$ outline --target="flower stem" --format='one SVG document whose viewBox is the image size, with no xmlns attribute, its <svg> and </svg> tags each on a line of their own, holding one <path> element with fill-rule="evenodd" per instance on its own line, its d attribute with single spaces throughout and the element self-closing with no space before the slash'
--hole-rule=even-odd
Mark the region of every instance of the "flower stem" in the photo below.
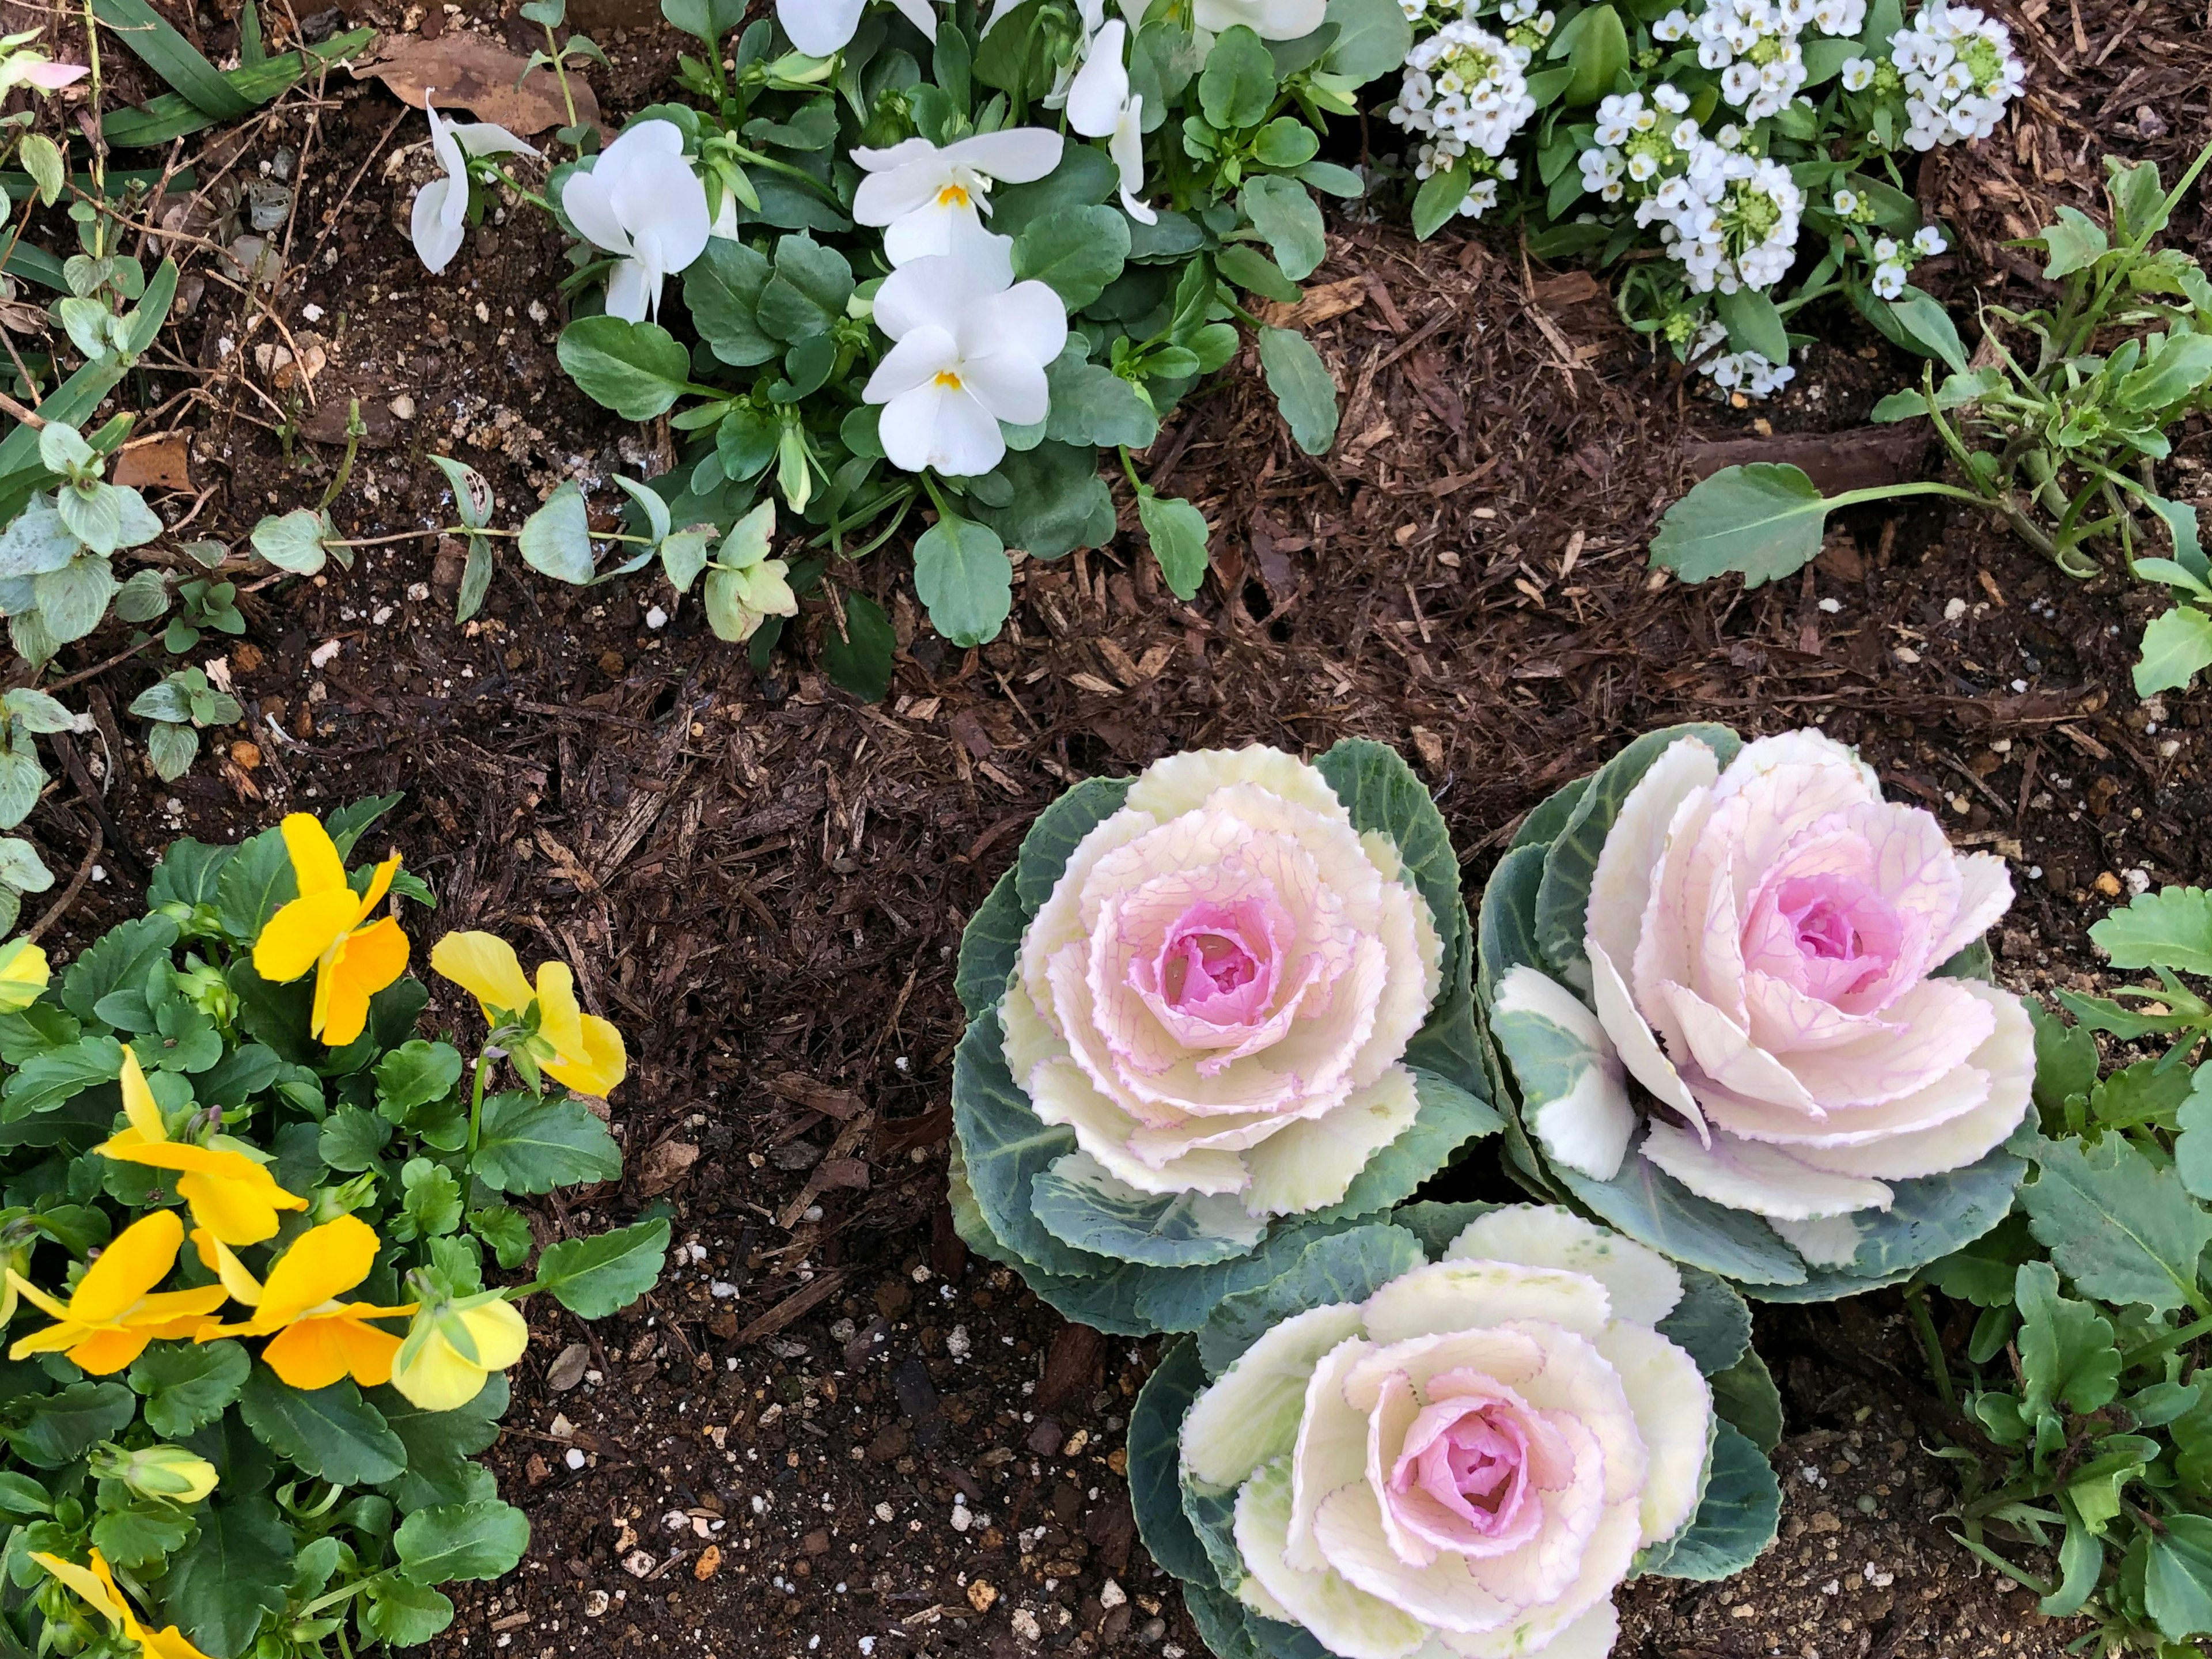
<svg viewBox="0 0 2212 1659">
<path fill-rule="evenodd" d="M 494 1058 L 494 1051 L 488 1042 L 483 1050 L 480 1052 L 474 1070 L 465 1167 L 471 1175 L 479 1144 L 481 1119 L 487 1076 Z"/>
<path fill-rule="evenodd" d="M 1926 1287 L 1917 1284 L 1907 1288 L 1905 1298 L 1912 1316 L 1939 1398 L 1948 1410 L 1957 1410 L 1957 1400 L 1939 1335 L 1927 1304 Z"/>
</svg>

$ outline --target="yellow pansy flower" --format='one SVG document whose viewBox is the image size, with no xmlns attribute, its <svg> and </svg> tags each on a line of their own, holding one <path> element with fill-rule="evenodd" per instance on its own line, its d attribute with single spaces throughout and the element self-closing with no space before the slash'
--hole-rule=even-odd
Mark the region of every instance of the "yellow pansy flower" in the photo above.
<svg viewBox="0 0 2212 1659">
<path fill-rule="evenodd" d="M 608 1021 L 581 1011 L 576 998 L 573 974 L 565 963 L 552 960 L 539 964 L 535 988 L 524 977 L 515 951 L 497 936 L 483 932 L 459 932 L 443 936 L 432 949 L 431 967 L 475 997 L 489 1024 L 498 1025 L 503 1015 L 520 1016 L 534 999 L 539 1008 L 538 1035 L 550 1046 L 555 1058 L 539 1061 L 541 1070 L 577 1093 L 605 1097 L 623 1080 L 627 1071 L 626 1052 L 621 1033 Z"/>
<path fill-rule="evenodd" d="M 50 964 L 45 952 L 37 944 L 21 939 L 0 947 L 0 1013 L 18 1012 L 32 1006 L 48 986 L 51 976 Z"/>
<path fill-rule="evenodd" d="M 119 1640 L 153 1659 L 208 1659 L 174 1625 L 155 1632 L 143 1627 L 117 1585 L 106 1560 L 96 1548 L 90 1552 L 88 1568 L 41 1552 L 30 1552 L 32 1559 L 106 1619 Z"/>
<path fill-rule="evenodd" d="M 367 1322 L 414 1314 L 416 1304 L 390 1307 L 336 1299 L 368 1277 L 380 1244 L 372 1227 L 349 1214 L 304 1231 L 271 1268 L 265 1284 L 256 1279 L 220 1238 L 203 1228 L 191 1236 L 204 1262 L 217 1274 L 233 1299 L 255 1310 L 251 1319 L 237 1326 L 206 1325 L 197 1334 L 201 1342 L 225 1336 L 271 1336 L 260 1355 L 283 1382 L 308 1392 L 330 1386 L 348 1375 L 362 1386 L 376 1387 L 389 1381 L 402 1339 Z"/>
<path fill-rule="evenodd" d="M 222 1284 L 158 1294 L 152 1289 L 169 1274 L 183 1241 L 184 1227 L 174 1210 L 154 1211 L 116 1237 L 87 1269 L 65 1306 L 11 1269 L 8 1280 L 18 1291 L 58 1322 L 16 1340 L 9 1352 L 12 1360 L 34 1353 L 60 1352 L 90 1375 L 107 1376 L 131 1365 L 153 1340 L 191 1338 L 226 1297 Z"/>
<path fill-rule="evenodd" d="M 309 1030 L 331 1048 L 343 1047 L 358 1038 L 365 1026 L 370 996 L 396 981 L 406 969 L 410 943 L 395 917 L 362 925 L 386 896 L 402 860 L 396 852 L 378 866 L 365 894 L 356 896 L 348 884 L 343 861 L 322 824 L 309 813 L 286 816 L 281 826 L 301 895 L 271 916 L 252 949 L 255 970 L 270 983 L 289 982 L 313 969 L 317 978 Z"/>
<path fill-rule="evenodd" d="M 125 1111 L 130 1126 L 94 1149 L 110 1158 L 179 1172 L 175 1186 L 198 1224 L 232 1247 L 258 1243 L 276 1236 L 278 1210 L 305 1210 L 307 1201 L 279 1187 L 260 1161 L 228 1137 L 216 1136 L 214 1143 L 205 1146 L 169 1139 L 161 1114 L 133 1052 L 125 1047 L 120 1082 Z"/>
<path fill-rule="evenodd" d="M 528 1328 L 520 1313 L 495 1290 L 419 1311 L 393 1364 L 391 1382 L 404 1396 L 423 1411 L 451 1411 L 468 1403 L 482 1390 L 490 1373 L 505 1370 L 520 1359 L 527 1344 Z"/>
</svg>

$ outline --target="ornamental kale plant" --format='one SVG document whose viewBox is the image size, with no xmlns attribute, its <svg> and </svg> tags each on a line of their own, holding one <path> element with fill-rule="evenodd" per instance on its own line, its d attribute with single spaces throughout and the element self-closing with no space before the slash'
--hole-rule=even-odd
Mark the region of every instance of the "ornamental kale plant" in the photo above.
<svg viewBox="0 0 2212 1659">
<path fill-rule="evenodd" d="M 544 1292 L 584 1319 L 606 1316 L 651 1288 L 668 1246 L 666 1219 L 543 1243 L 516 1200 L 620 1176 L 620 1150 L 590 1102 L 621 1084 L 625 1066 L 620 1036 L 579 1007 L 568 969 L 547 963 L 532 985 L 505 945 L 487 934 L 448 934 L 432 965 L 477 998 L 488 1025 L 471 1060 L 451 1042 L 415 1036 L 428 992 L 406 972 L 410 945 L 386 897 L 432 901 L 394 854 L 373 867 L 345 862 L 394 795 L 315 818 L 302 813 L 233 848 L 175 842 L 152 876 L 147 915 L 113 927 L 56 976 L 35 945 L 0 951 L 0 1320 L 9 1337 L 0 1395 L 0 1559 L 15 1592 L 0 1614 L 0 1647 L 27 1653 L 146 1649 L 171 1659 L 269 1659 L 428 1641 L 454 1617 L 441 1583 L 499 1577 L 521 1559 L 530 1528 L 473 1455 L 492 1443 L 528 1334 L 520 1304 Z M 488 1093 L 503 1059 L 518 1086 Z"/>
<path fill-rule="evenodd" d="M 1544 7 L 1541 0 L 1401 0 L 1419 35 L 1389 118 L 1415 139 L 1413 225 L 1425 236 L 1455 218 L 1508 210 L 1530 223 L 1529 252 L 1551 258 L 1586 252 L 1602 265 L 1623 265 L 1618 295 L 1623 316 L 1727 392 L 1763 398 L 1793 378 L 1789 349 L 1812 337 L 1795 322 L 1808 306 L 1840 295 L 1898 344 L 1929 350 L 1918 318 L 1938 307 L 1908 281 L 1915 264 L 1948 246 L 1940 228 L 1921 222 L 1905 170 L 1911 153 L 1988 136 L 2025 80 L 2005 26 L 1970 8 L 1930 0 L 1907 21 L 1899 0 L 1662 0 Z"/>
<path fill-rule="evenodd" d="M 2056 992 L 2073 1024 L 2036 1009 L 2038 1133 L 2025 1128 L 2014 1143 L 2035 1170 L 2020 1194 L 2021 1215 L 1972 1246 L 1925 1269 L 1911 1294 L 1937 1389 L 1978 1431 L 1947 1449 L 1966 1480 L 1958 1515 L 1966 1546 L 2041 1596 L 2045 1613 L 2097 1620 L 2099 1652 L 2130 1648 L 2180 1659 L 2212 1633 L 2212 1376 L 2202 1369 L 2212 1314 L 2203 1253 L 2212 1238 L 2212 1005 L 2183 975 L 2212 977 L 2212 892 L 2189 887 L 2147 894 L 2094 925 L 2090 937 L 2119 969 L 2155 976 L 2104 998 Z M 1926 1304 L 1928 1288 L 1978 1310 L 1959 1355 L 1965 1318 L 1952 1320 L 1948 1346 Z M 2020 1559 L 2023 1547 L 2055 1550 L 2056 1573 L 2042 1578 Z M 2106 1062 L 2098 1033 L 2124 1048 Z"/>
<path fill-rule="evenodd" d="M 1129 1475 L 1137 1522 L 1151 1554 L 1180 1580 L 1193 1620 L 1218 1659 L 1279 1659 L 1319 1653 L 1398 1659 L 1444 1652 L 1479 1659 L 1593 1659 L 1614 1649 L 1617 1587 L 1644 1573 L 1709 1582 L 1740 1572 L 1774 1540 L 1781 1494 L 1767 1457 L 1782 1431 L 1779 1395 L 1749 1340 L 1749 1310 L 1727 1285 L 1555 1206 L 1419 1203 L 1307 1246 L 1278 1278 L 1222 1298 L 1196 1334 L 1171 1346 L 1139 1395 L 1129 1427 Z"/>
<path fill-rule="evenodd" d="M 965 933 L 956 982 L 970 1021 L 954 1064 L 953 1217 L 971 1249 L 1018 1269 L 1038 1295 L 1071 1318 L 1121 1334 L 1196 1329 L 1222 1296 L 1267 1282 L 1316 1239 L 1345 1232 L 1407 1199 L 1470 1139 L 1495 1132 L 1471 1002 L 1471 937 L 1448 832 L 1426 790 L 1395 753 L 1370 741 L 1346 739 L 1310 765 L 1267 747 L 1175 755 L 1132 779 L 1091 779 L 1047 808 Z"/>
<path fill-rule="evenodd" d="M 2212 398 L 2212 288 L 2195 257 L 2153 244 L 2212 156 L 2209 149 L 2169 191 L 2154 164 L 2106 160 L 2111 232 L 2071 207 L 2031 242 L 2048 256 L 2043 276 L 2058 285 L 2053 303 L 2025 313 L 1985 304 L 1983 347 L 1972 360 L 1941 307 L 1895 308 L 1949 372 L 1939 383 L 1931 363 L 1919 389 L 1897 392 L 1875 407 L 1875 421 L 1929 419 L 1962 483 L 1922 481 L 1862 489 L 1826 499 L 1799 468 L 1761 463 L 1722 470 L 1669 509 L 1652 544 L 1652 562 L 1695 583 L 1735 571 L 1751 586 L 1794 573 L 1818 554 L 1827 514 L 1840 507 L 1924 494 L 1965 502 L 1992 514 L 2069 575 L 2087 578 L 2105 569 L 2100 550 L 2114 553 L 2134 575 L 2166 588 L 2176 603 L 2146 628 L 2133 679 L 2139 696 L 2184 687 L 2212 662 L 2212 562 L 2203 550 L 2196 507 L 2161 493 L 2154 468 L 2172 452 L 2168 432 Z M 2162 538 L 2172 543 L 2171 558 L 2149 552 Z"/>
<path fill-rule="evenodd" d="M 1632 1238 L 1771 1301 L 1826 1300 L 1897 1282 L 2003 1220 L 2023 1166 L 2006 1144 L 2029 1109 L 2034 1034 L 2020 1000 L 1990 985 L 1982 935 L 2009 907 L 2013 889 L 2002 860 L 1954 853 L 1933 814 L 1883 800 L 1875 774 L 1851 750 L 1811 729 L 1746 742 L 1724 726 L 1693 726 L 1651 732 L 1534 810 L 1492 875 L 1480 908 L 1479 993 L 1499 1063 L 1513 1172 L 1534 1191 L 1571 1201 Z"/>
<path fill-rule="evenodd" d="M 1395 0 L 1023 0 L 1021 4 L 786 4 L 726 42 L 743 9 L 703 0 L 665 0 L 663 14 L 708 48 L 678 77 L 687 100 L 643 110 L 605 151 L 553 167 L 540 201 L 577 237 L 574 321 L 561 334 L 560 360 L 583 391 L 629 420 L 668 416 L 681 442 L 678 465 L 650 484 L 675 528 L 726 532 L 766 501 L 807 539 L 792 568 L 848 590 L 857 562 L 915 526 L 915 587 L 939 633 L 963 647 L 994 638 L 1011 608 L 1010 546 L 1048 560 L 1111 538 L 1117 514 L 1097 452 L 1127 479 L 1139 526 L 1172 592 L 1194 595 L 1207 568 L 1208 526 L 1189 502 L 1158 495 L 1133 464 L 1169 415 L 1249 337 L 1297 442 L 1312 454 L 1331 447 L 1339 417 L 1332 379 L 1303 336 L 1257 320 L 1251 297 L 1292 302 L 1326 252 L 1316 191 L 1358 196 L 1360 177 L 1318 156 L 1324 121 L 1358 112 L 1357 88 L 1401 65 L 1412 34 Z M 890 674 L 890 627 L 875 599 L 843 591 L 827 661 L 839 684 L 878 696 Z M 452 128 L 426 223 L 444 236 L 464 175 L 477 192 L 516 185 L 496 142 Z M 751 636 L 763 660 L 787 620 L 772 613 Z M 567 580 L 602 575 L 587 558 Z"/>
</svg>

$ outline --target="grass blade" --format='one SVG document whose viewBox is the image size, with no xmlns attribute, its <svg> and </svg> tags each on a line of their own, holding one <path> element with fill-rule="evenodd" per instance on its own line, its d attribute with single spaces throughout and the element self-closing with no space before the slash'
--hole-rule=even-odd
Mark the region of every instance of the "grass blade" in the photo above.
<svg viewBox="0 0 2212 1659">
<path fill-rule="evenodd" d="M 306 54 L 289 52 L 223 74 L 221 78 L 252 108 L 270 103 L 310 70 L 343 59 L 365 48 L 374 36 L 374 29 L 363 27 L 307 49 Z M 220 118 L 206 113 L 189 100 L 174 93 L 153 99 L 143 106 L 112 112 L 103 122 L 103 136 L 112 148 L 135 148 L 158 145 L 215 125 Z"/>
<path fill-rule="evenodd" d="M 207 58 L 143 0 L 93 0 L 94 15 L 169 86 L 202 112 L 218 119 L 234 119 L 249 112 L 254 106 L 238 93 Z"/>
<path fill-rule="evenodd" d="M 240 60 L 242 66 L 252 67 L 265 62 L 267 55 L 257 0 L 245 0 L 240 14 Z"/>
</svg>

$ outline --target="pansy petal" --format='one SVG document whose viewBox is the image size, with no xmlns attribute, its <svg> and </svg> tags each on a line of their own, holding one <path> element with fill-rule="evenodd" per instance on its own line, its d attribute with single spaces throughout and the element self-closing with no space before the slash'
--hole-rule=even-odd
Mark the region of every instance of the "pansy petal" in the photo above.
<svg viewBox="0 0 2212 1659">
<path fill-rule="evenodd" d="M 285 903 L 267 921 L 252 950 L 255 971 L 271 983 L 289 983 L 311 970 L 330 948 L 352 927 L 359 912 L 356 896 L 342 885 L 335 890 L 317 892 Z"/>
<path fill-rule="evenodd" d="M 270 1270 L 263 1289 L 260 1312 L 263 1319 L 287 1322 L 361 1284 L 373 1267 L 380 1245 L 374 1230 L 356 1216 L 343 1215 L 301 1233 Z"/>
<path fill-rule="evenodd" d="M 301 896 L 344 890 L 348 885 L 343 863 L 332 840 L 321 823 L 311 813 L 289 813 L 279 826 Z"/>
<path fill-rule="evenodd" d="M 168 1275 L 173 1267 L 185 1233 L 181 1221 L 174 1209 L 152 1211 L 114 1237 L 85 1271 L 69 1303 L 71 1317 L 89 1323 L 106 1323 L 118 1319 Z"/>
<path fill-rule="evenodd" d="M 948 163 L 969 167 L 996 180 L 1012 184 L 1030 183 L 1047 177 L 1060 164 L 1066 143 L 1060 134 L 1044 128 L 1024 127 L 973 136 L 944 147 L 939 154 Z"/>
<path fill-rule="evenodd" d="M 483 1005 L 520 1014 L 536 994 L 511 945 L 495 935 L 482 932 L 459 932 L 447 934 L 434 945 L 430 959 L 433 970 L 462 988 Z"/>
</svg>

